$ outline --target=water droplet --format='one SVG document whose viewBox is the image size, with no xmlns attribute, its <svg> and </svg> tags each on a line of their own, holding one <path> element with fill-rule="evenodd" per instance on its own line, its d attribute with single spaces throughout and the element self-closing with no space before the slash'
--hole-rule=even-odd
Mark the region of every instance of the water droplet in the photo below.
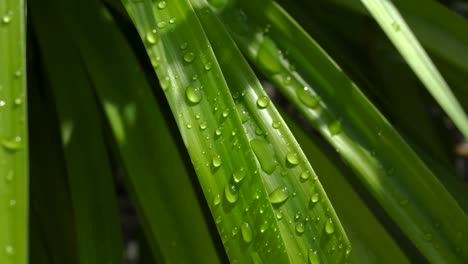
<svg viewBox="0 0 468 264">
<path fill-rule="evenodd" d="M 18 136 L 13 139 L 7 139 L 5 138 L 1 140 L 1 144 L 6 150 L 14 152 L 20 150 L 22 146 L 22 141 L 21 137 Z"/>
<path fill-rule="evenodd" d="M 300 162 L 298 157 L 296 153 L 294 152 L 288 152 L 286 156 L 286 159 L 289 164 L 293 166 L 295 166 L 299 164 L 299 162 Z"/>
<path fill-rule="evenodd" d="M 311 200 L 313 203 L 317 203 L 319 201 L 320 197 L 319 193 L 315 193 L 311 196 Z"/>
<path fill-rule="evenodd" d="M 234 238 L 237 234 L 238 234 L 239 230 L 237 226 L 236 226 L 232 229 L 231 233 Z"/>
<path fill-rule="evenodd" d="M 170 24 L 174 24 L 176 22 L 176 18 L 174 17 L 172 17 L 169 21 Z"/>
<path fill-rule="evenodd" d="M 22 70 L 21 69 L 17 69 L 14 74 L 15 78 L 20 78 L 22 75 Z"/>
<path fill-rule="evenodd" d="M 204 65 L 204 69 L 207 71 L 211 70 L 212 66 L 212 63 L 210 62 L 206 62 Z"/>
<path fill-rule="evenodd" d="M 244 242 L 249 243 L 252 241 L 253 235 L 250 225 L 248 223 L 244 222 L 241 226 L 241 231 L 242 237 L 244 241 Z"/>
<path fill-rule="evenodd" d="M 184 50 L 188 48 L 188 44 L 189 43 L 185 42 L 181 44 L 180 47 L 183 51 Z"/>
<path fill-rule="evenodd" d="M 219 224 L 220 223 L 222 219 L 221 216 L 217 216 L 215 220 L 216 224 Z"/>
<path fill-rule="evenodd" d="M 6 255 L 11 256 L 13 256 L 15 252 L 13 246 L 9 245 L 8 244 L 5 248 L 5 251 Z"/>
<path fill-rule="evenodd" d="M 400 31 L 400 25 L 394 21 L 391 23 L 392 28 L 396 31 L 398 31 L 396 32 Z"/>
<path fill-rule="evenodd" d="M 11 183 L 13 181 L 14 177 L 14 172 L 10 170 L 6 175 L 5 178 L 6 182 Z"/>
<path fill-rule="evenodd" d="M 216 206 L 218 206 L 221 202 L 221 195 L 219 194 L 217 194 L 214 199 L 213 201 L 213 205 Z"/>
<path fill-rule="evenodd" d="M 227 201 L 232 204 L 236 203 L 239 197 L 238 191 L 236 186 L 234 185 L 227 185 L 225 188 L 225 196 Z"/>
<path fill-rule="evenodd" d="M 10 10 L 10 12 L 2 17 L 2 23 L 6 25 L 11 23 L 13 16 L 12 17 L 12 13 Z"/>
<path fill-rule="evenodd" d="M 167 91 L 171 85 L 171 81 L 169 77 L 167 75 L 165 78 L 161 79 L 160 83 L 161 85 L 161 89 L 162 87 L 163 91 Z"/>
<path fill-rule="evenodd" d="M 195 54 L 193 52 L 189 52 L 185 54 L 184 57 L 184 61 L 188 62 L 189 63 L 193 62 L 195 58 Z"/>
<path fill-rule="evenodd" d="M 17 105 L 17 107 L 21 105 L 22 103 L 22 99 L 18 97 L 16 99 L 15 97 L 14 103 L 16 107 Z"/>
<path fill-rule="evenodd" d="M 328 129 L 331 135 L 336 135 L 342 132 L 342 126 L 340 121 L 339 120 L 335 120 L 328 125 Z"/>
<path fill-rule="evenodd" d="M 206 121 L 203 121 L 199 124 L 200 130 L 204 131 L 202 130 L 205 130 L 207 127 L 207 122 Z"/>
<path fill-rule="evenodd" d="M 2 107 L 6 105 L 6 102 L 2 100 L 0 100 L 0 107 Z"/>
<path fill-rule="evenodd" d="M 281 122 L 277 121 L 273 121 L 275 122 L 272 122 L 272 127 L 275 129 L 277 129 L 281 127 Z"/>
<path fill-rule="evenodd" d="M 17 203 L 17 201 L 13 199 L 9 201 L 9 206 L 11 207 L 15 207 Z"/>
<path fill-rule="evenodd" d="M 274 152 L 268 142 L 264 140 L 259 139 L 255 139 L 250 142 L 253 151 L 258 160 L 263 171 L 267 173 L 268 174 L 270 174 L 274 172 L 277 166 L 276 156 L 275 158 Z"/>
<path fill-rule="evenodd" d="M 241 168 L 239 169 L 234 171 L 233 176 L 234 181 L 237 183 L 239 183 L 245 178 L 246 174 L 246 173 L 243 168 Z"/>
<path fill-rule="evenodd" d="M 280 220 L 283 218 L 283 212 L 280 210 L 279 209 L 276 213 L 276 217 L 279 221 Z"/>
<path fill-rule="evenodd" d="M 300 178 L 305 181 L 306 180 L 308 180 L 310 175 L 308 171 L 302 171 L 300 175 Z"/>
<path fill-rule="evenodd" d="M 190 129 L 194 126 L 190 123 L 189 123 L 186 125 L 187 129 Z"/>
<path fill-rule="evenodd" d="M 160 9 L 164 9 L 167 5 L 166 1 L 160 1 L 158 4 L 158 8 Z"/>
<path fill-rule="evenodd" d="M 303 234 L 305 230 L 303 223 L 300 222 L 296 224 L 295 228 L 297 233 L 299 234 Z"/>
<path fill-rule="evenodd" d="M 224 111 L 223 109 L 222 115 L 224 118 L 228 117 L 230 113 L 230 110 L 229 109 L 225 109 Z"/>
<path fill-rule="evenodd" d="M 318 252 L 311 249 L 309 249 L 308 256 L 309 264 L 320 264 L 320 261 L 318 256 Z"/>
<path fill-rule="evenodd" d="M 147 32 L 146 36 L 146 40 L 149 44 L 154 45 L 158 43 L 159 41 L 159 36 L 156 29 L 154 29 L 152 30 Z"/>
<path fill-rule="evenodd" d="M 298 211 L 295 215 L 295 221 L 298 221 L 300 219 L 301 215 L 302 214 Z"/>
<path fill-rule="evenodd" d="M 304 87 L 303 89 L 298 89 L 297 91 L 297 95 L 300 101 L 305 105 L 310 108 L 316 108 L 319 104 L 321 100 L 321 99 L 319 96 L 313 95 L 308 87 Z"/>
<path fill-rule="evenodd" d="M 288 75 L 284 77 L 284 84 L 286 84 L 286 85 L 290 84 L 292 79 L 290 75 Z"/>
<path fill-rule="evenodd" d="M 269 195 L 269 199 L 272 204 L 279 204 L 284 202 L 288 199 L 290 195 L 289 191 L 287 187 L 278 187 Z"/>
<path fill-rule="evenodd" d="M 186 96 L 189 101 L 194 104 L 198 104 L 202 99 L 202 95 L 198 88 L 195 88 L 191 85 L 186 88 Z"/>
<path fill-rule="evenodd" d="M 152 65 L 155 69 L 159 68 L 159 67 L 161 64 L 162 63 L 161 58 L 162 57 L 158 56 L 153 60 L 151 61 Z"/>
<path fill-rule="evenodd" d="M 335 230 L 334 224 L 333 223 L 331 219 L 329 219 L 326 223 L 325 228 L 325 232 L 328 234 L 333 234 Z"/>
<path fill-rule="evenodd" d="M 257 99 L 257 106 L 262 109 L 266 108 L 266 106 L 267 108 L 270 102 L 270 99 L 266 96 L 262 96 Z"/>
<path fill-rule="evenodd" d="M 217 168 L 221 166 L 222 162 L 221 163 L 221 159 L 219 155 L 215 156 L 212 159 L 212 163 L 213 167 Z"/>
<path fill-rule="evenodd" d="M 166 27 L 167 25 L 168 24 L 164 21 L 159 22 L 157 24 L 158 28 L 162 29 Z"/>
<path fill-rule="evenodd" d="M 269 225 L 268 226 L 268 221 L 264 221 L 260 227 L 260 232 L 263 233 L 267 230 Z"/>
<path fill-rule="evenodd" d="M 215 135 L 218 136 L 219 136 L 223 133 L 222 132 L 218 127 L 215 131 Z"/>
</svg>

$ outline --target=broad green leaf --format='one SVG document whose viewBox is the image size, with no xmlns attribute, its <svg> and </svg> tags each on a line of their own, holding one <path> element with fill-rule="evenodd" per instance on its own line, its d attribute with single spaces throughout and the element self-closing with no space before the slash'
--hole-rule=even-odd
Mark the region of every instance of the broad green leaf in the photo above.
<svg viewBox="0 0 468 264">
<path fill-rule="evenodd" d="M 88 77 L 82 66 L 82 61 L 64 24 L 61 19 L 59 9 L 50 1 L 31 1 L 31 16 L 38 41 L 44 64 L 45 72 L 50 83 L 50 88 L 49 92 L 55 100 L 55 104 L 60 125 L 61 138 L 68 177 L 69 189 L 74 211 L 74 215 L 76 224 L 77 244 L 80 263 L 123 263 L 122 246 L 111 168 L 103 138 L 103 132 L 99 118 L 99 113 Z"/>
<path fill-rule="evenodd" d="M 26 105 L 25 101 L 26 93 L 26 24 L 25 1 L 20 0 L 16 1 L 0 1 L 0 8 L 0 141 L 0 264 L 23 264 L 28 263 L 28 197 L 28 148 L 26 116 Z"/>
<path fill-rule="evenodd" d="M 195 168 L 200 183 L 216 223 L 227 254 L 231 262 L 248 263 L 288 263 L 288 256 L 278 226 L 257 166 L 253 153 L 239 117 L 218 63 L 195 12 L 187 0 L 174 2 L 158 1 L 124 2 L 142 38 L 178 125 L 181 134 Z M 264 230 L 265 222 L 268 228 Z"/>
<path fill-rule="evenodd" d="M 463 109 L 445 81 L 417 39 L 412 32 L 407 23 L 393 3 L 389 0 L 360 0 L 368 9 L 377 22 L 394 44 L 408 64 L 433 96 L 460 130 L 464 136 L 468 138 L 468 118 Z"/>
<path fill-rule="evenodd" d="M 468 232 L 467 216 L 437 179 L 386 120 L 372 105 L 328 56 L 280 7 L 273 3 L 261 6 L 253 2 L 242 1 L 239 7 L 224 9 L 221 15 L 224 21 L 230 28 L 237 42 L 252 63 L 277 85 L 290 101 L 294 103 L 314 126 L 333 146 L 356 172 L 364 185 L 383 207 L 392 219 L 428 260 L 434 262 L 456 262 L 468 259 L 468 245 L 462 241 Z M 264 11 L 259 13 L 254 10 Z"/>
<path fill-rule="evenodd" d="M 339 221 L 320 183 L 318 178 L 289 129 L 263 89 L 255 75 L 220 21 L 211 10 L 207 8 L 206 2 L 198 0 L 191 0 L 219 62 L 227 83 L 236 103 L 236 109 L 243 122 L 243 130 L 247 135 L 261 169 L 260 173 L 264 182 L 277 218 L 282 237 L 289 255 L 290 263 L 307 263 L 309 259 L 323 263 L 339 263 L 345 260 L 351 251 L 349 242 Z"/>
<path fill-rule="evenodd" d="M 82 55 L 83 63 L 87 70 L 98 100 L 110 126 L 115 144 L 114 152 L 123 168 L 126 182 L 143 228 L 155 259 L 159 262 L 168 263 L 222 263 L 224 255 L 218 256 L 216 243 L 220 243 L 219 239 L 213 239 L 209 229 L 211 222 L 205 219 L 197 192 L 198 185 L 193 183 L 192 167 L 187 167 L 184 163 L 184 157 L 178 150 L 179 134 L 171 131 L 174 126 L 168 126 L 162 113 L 161 106 L 155 99 L 150 86 L 132 51 L 107 10 L 97 2 L 85 0 L 74 3 L 64 2 L 60 4 L 61 12 L 67 14 L 65 22 L 69 27 Z M 89 17 L 86 21 L 82 21 L 83 16 Z"/>
</svg>

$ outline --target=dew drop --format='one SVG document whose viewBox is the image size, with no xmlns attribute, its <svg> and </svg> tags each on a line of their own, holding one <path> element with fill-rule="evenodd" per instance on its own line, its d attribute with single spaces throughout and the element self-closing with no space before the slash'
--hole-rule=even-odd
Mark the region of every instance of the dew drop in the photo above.
<svg viewBox="0 0 468 264">
<path fill-rule="evenodd" d="M 195 88 L 191 85 L 186 88 L 186 96 L 189 101 L 190 102 L 194 104 L 198 104 L 202 99 L 202 95 L 198 88 Z"/>
<path fill-rule="evenodd" d="M 219 194 L 217 194 L 214 199 L 213 201 L 213 205 L 216 206 L 218 206 L 221 202 L 221 195 Z"/>
<path fill-rule="evenodd" d="M 317 203 L 319 201 L 320 197 L 319 193 L 314 193 L 311 197 L 311 202 L 313 203 Z"/>
<path fill-rule="evenodd" d="M 22 99 L 18 97 L 16 99 L 15 97 L 14 103 L 16 107 L 17 105 L 17 107 L 21 105 L 22 103 Z"/>
<path fill-rule="evenodd" d="M 204 64 L 204 68 L 206 71 L 210 71 L 212 67 L 212 63 L 211 62 L 207 62 Z"/>
<path fill-rule="evenodd" d="M 214 168 L 219 168 L 221 165 L 222 164 L 221 159 L 219 155 L 215 156 L 212 159 L 212 164 Z"/>
<path fill-rule="evenodd" d="M 13 199 L 9 201 L 9 206 L 11 207 L 15 207 L 17 203 L 17 201 Z"/>
<path fill-rule="evenodd" d="M 236 203 L 239 197 L 238 191 L 236 186 L 234 185 L 227 185 L 225 188 L 225 196 L 227 201 L 232 204 Z"/>
<path fill-rule="evenodd" d="M 310 89 L 307 87 L 302 88 L 304 89 L 298 89 L 297 91 L 297 95 L 300 101 L 305 105 L 310 108 L 316 108 L 319 104 L 321 100 L 320 96 L 312 95 Z"/>
<path fill-rule="evenodd" d="M 164 90 L 162 91 L 167 91 L 171 85 L 171 81 L 169 77 L 167 76 L 160 81 L 161 87 Z"/>
<path fill-rule="evenodd" d="M 281 127 L 281 122 L 277 121 L 273 121 L 275 122 L 272 122 L 272 127 L 275 129 L 277 129 Z"/>
<path fill-rule="evenodd" d="M 0 107 L 2 107 L 6 105 L 6 102 L 2 100 L 0 100 Z"/>
<path fill-rule="evenodd" d="M 280 220 L 283 218 L 283 212 L 280 210 L 279 209 L 276 213 L 276 217 L 279 221 Z"/>
<path fill-rule="evenodd" d="M 189 63 L 193 62 L 195 58 L 195 54 L 193 52 L 189 52 L 185 54 L 184 57 L 184 61 L 188 62 Z"/>
<path fill-rule="evenodd" d="M 5 251 L 6 255 L 11 256 L 13 256 L 15 252 L 13 246 L 9 245 L 8 244 L 5 248 Z"/>
<path fill-rule="evenodd" d="M 236 183 L 239 183 L 245 178 L 246 174 L 246 173 L 243 168 L 242 168 L 235 170 L 233 174 L 233 178 Z"/>
<path fill-rule="evenodd" d="M 331 135 L 336 135 L 341 133 L 342 131 L 342 126 L 340 121 L 339 120 L 335 120 L 328 125 L 328 129 Z"/>
<path fill-rule="evenodd" d="M 234 238 L 237 234 L 238 234 L 239 230 L 237 226 L 236 226 L 232 229 L 231 233 Z"/>
<path fill-rule="evenodd" d="M 12 17 L 12 13 L 10 10 L 10 12 L 2 17 L 2 23 L 6 25 L 11 23 L 12 19 L 13 15 Z"/>
<path fill-rule="evenodd" d="M 253 235 L 252 230 L 249 224 L 245 222 L 241 225 L 241 231 L 242 237 L 244 241 L 244 242 L 249 243 L 252 241 Z"/>
<path fill-rule="evenodd" d="M 167 5 L 166 1 L 160 1 L 158 4 L 158 8 L 160 9 L 164 9 Z"/>
<path fill-rule="evenodd" d="M 218 127 L 215 131 L 215 135 L 218 136 L 219 136 L 223 133 L 222 132 Z"/>
<path fill-rule="evenodd" d="M 176 22 L 176 18 L 174 17 L 172 17 L 169 21 L 170 24 L 174 24 Z"/>
<path fill-rule="evenodd" d="M 300 178 L 305 181 L 306 180 L 308 180 L 310 175 L 308 171 L 302 171 L 300 175 Z"/>
<path fill-rule="evenodd" d="M 154 45 L 158 43 L 159 41 L 159 36 L 156 29 L 154 29 L 152 30 L 147 32 L 146 35 L 146 40 L 150 45 Z"/>
<path fill-rule="evenodd" d="M 6 175 L 5 178 L 6 182 L 11 183 L 14 179 L 14 172 L 10 170 Z"/>
<path fill-rule="evenodd" d="M 305 228 L 303 224 L 303 223 L 300 222 L 296 224 L 295 229 L 298 234 L 303 234 L 305 230 Z"/>
<path fill-rule="evenodd" d="M 206 121 L 203 121 L 199 124 L 200 130 L 204 131 L 202 130 L 205 130 L 207 127 L 207 122 Z"/>
<path fill-rule="evenodd" d="M 335 230 L 335 228 L 333 223 L 331 219 L 329 219 L 326 223 L 325 228 L 325 232 L 330 235 L 331 234 L 333 234 Z"/>
<path fill-rule="evenodd" d="M 269 199 L 272 204 L 279 204 L 284 202 L 288 199 L 290 195 L 289 191 L 287 187 L 278 187 L 269 195 Z"/>
<path fill-rule="evenodd" d="M 187 129 L 190 129 L 194 126 L 190 123 L 189 123 L 186 125 Z"/>
<path fill-rule="evenodd" d="M 320 261 L 318 256 L 318 252 L 311 249 L 309 249 L 308 256 L 309 264 L 320 264 Z"/>
<path fill-rule="evenodd" d="M 224 111 L 223 109 L 222 115 L 224 118 L 228 117 L 230 113 L 230 110 L 229 109 L 225 109 Z"/>
<path fill-rule="evenodd" d="M 270 102 L 270 99 L 269 98 L 265 96 L 262 96 L 257 99 L 257 106 L 262 109 L 266 108 L 266 106 L 267 108 Z"/>
<path fill-rule="evenodd" d="M 185 42 L 181 44 L 180 47 L 183 51 L 184 50 L 188 48 L 188 44 L 189 43 Z"/>
<path fill-rule="evenodd" d="M 286 159 L 289 164 L 293 166 L 295 166 L 299 164 L 299 159 L 296 153 L 294 152 L 288 152 L 286 156 Z"/>
<path fill-rule="evenodd" d="M 168 24 L 164 21 L 159 22 L 157 24 L 158 28 L 162 29 L 166 27 L 167 25 Z"/>
<path fill-rule="evenodd" d="M 264 221 L 260 227 L 260 232 L 263 233 L 268 229 L 268 221 Z"/>
<path fill-rule="evenodd" d="M 288 85 L 289 84 L 290 84 L 292 79 L 291 76 L 288 75 L 284 77 L 284 84 Z"/>
<path fill-rule="evenodd" d="M 22 146 L 21 139 L 22 138 L 18 136 L 17 138 L 11 139 L 10 140 L 5 138 L 1 140 L 1 144 L 3 147 L 5 149 L 9 151 L 14 152 L 20 150 Z"/>
<path fill-rule="evenodd" d="M 392 28 L 396 31 L 398 31 L 396 32 L 400 31 L 400 25 L 397 23 L 393 21 L 391 24 Z"/>
</svg>

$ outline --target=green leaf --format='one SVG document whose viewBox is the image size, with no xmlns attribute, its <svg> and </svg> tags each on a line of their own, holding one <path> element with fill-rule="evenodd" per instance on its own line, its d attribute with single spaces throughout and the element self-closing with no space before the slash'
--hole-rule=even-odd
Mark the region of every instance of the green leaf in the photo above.
<svg viewBox="0 0 468 264">
<path fill-rule="evenodd" d="M 122 246 L 112 174 L 99 117 L 99 112 L 88 77 L 82 66 L 82 61 L 66 27 L 60 17 L 60 9 L 51 1 L 33 2 L 31 4 L 33 26 L 36 32 L 47 78 L 50 82 L 50 93 L 55 100 L 58 118 L 60 123 L 61 139 L 67 171 L 70 194 L 73 206 L 76 225 L 77 243 L 80 263 L 123 263 Z"/>
<path fill-rule="evenodd" d="M 1 1 L 0 6 L 0 123 L 0 257 L 0 263 L 9 264 L 23 264 L 28 263 L 28 223 L 28 148 L 26 116 L 26 110 L 27 106 L 25 102 L 26 90 L 26 28 L 25 1 Z"/>
<path fill-rule="evenodd" d="M 455 124 L 466 138 L 468 138 L 468 118 L 463 109 L 445 81 L 417 39 L 412 32 L 407 23 L 393 3 L 388 0 L 362 0 L 363 4 L 367 7 L 374 18 L 394 44 L 406 61 L 436 100 L 447 113 Z"/>
<path fill-rule="evenodd" d="M 73 38 L 79 46 L 85 68 L 93 85 L 97 99 L 110 126 L 115 144 L 113 151 L 124 170 L 125 181 L 155 259 L 159 262 L 170 263 L 223 263 L 223 253 L 219 254 L 217 248 L 218 239 L 214 239 L 210 233 L 211 221 L 204 216 L 197 192 L 198 185 L 192 183 L 192 169 L 184 164 L 184 157 L 178 150 L 179 134 L 171 132 L 174 127 L 167 125 L 160 104 L 156 101 L 146 78 L 130 48 L 108 10 L 97 2 L 84 0 L 74 3 L 61 3 L 62 13 L 67 14 L 65 23 L 71 27 Z M 82 21 L 82 16 L 89 16 L 86 21 Z"/>
<path fill-rule="evenodd" d="M 278 6 L 272 3 L 262 6 L 253 2 L 242 1 L 240 8 L 225 9 L 222 14 L 223 20 L 230 28 L 238 44 L 252 63 L 277 85 L 290 101 L 294 103 L 314 126 L 333 146 L 351 166 L 364 184 L 395 222 L 427 259 L 433 262 L 456 262 L 468 259 L 468 246 L 463 241 L 463 236 L 467 234 L 466 215 L 456 202 L 413 151 L 409 147 L 387 121 L 372 105 L 320 47 Z M 273 69 L 264 66 L 266 61 L 278 61 L 281 67 Z M 254 10 L 264 10 L 260 14 Z"/>
<path fill-rule="evenodd" d="M 248 139 L 244 133 L 241 121 L 235 110 L 235 106 L 215 56 L 197 17 L 188 1 L 184 0 L 175 2 L 124 2 L 146 46 L 149 55 L 157 74 L 197 173 L 198 178 L 216 223 L 230 262 L 251 263 L 288 263 L 288 256 L 281 238 L 276 220 L 256 164 Z M 239 183 L 232 175 L 239 172 L 247 174 Z M 261 232 L 266 221 L 269 228 Z M 234 136 L 231 131 L 239 131 Z"/>
<path fill-rule="evenodd" d="M 339 221 L 314 171 L 303 152 L 260 84 L 255 75 L 220 21 L 206 5 L 204 1 L 191 0 L 199 18 L 209 39 L 225 77 L 227 83 L 236 103 L 236 109 L 243 122 L 243 126 L 257 159 L 259 165 L 262 169 L 260 173 L 262 177 L 277 217 L 282 237 L 289 255 L 290 263 L 307 263 L 309 258 L 325 263 L 336 263 L 343 262 L 351 250 L 349 242 Z M 275 69 L 275 63 L 270 63 L 267 67 Z"/>
</svg>

